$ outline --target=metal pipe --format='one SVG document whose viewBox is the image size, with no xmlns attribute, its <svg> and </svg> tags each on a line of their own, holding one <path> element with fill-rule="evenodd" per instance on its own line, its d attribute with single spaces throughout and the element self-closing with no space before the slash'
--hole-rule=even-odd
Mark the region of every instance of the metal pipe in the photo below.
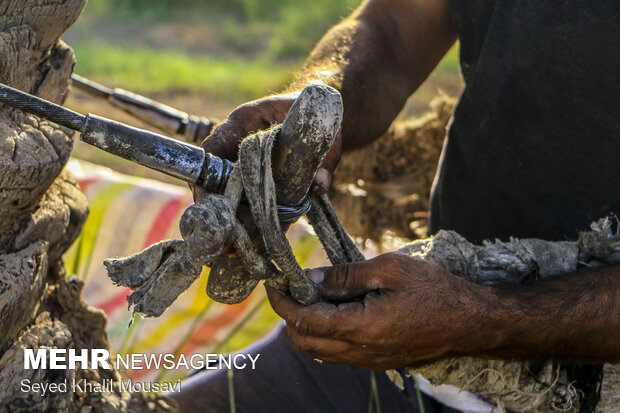
<svg viewBox="0 0 620 413">
<path fill-rule="evenodd" d="M 183 137 L 191 143 L 198 144 L 209 135 L 216 122 L 211 120 L 184 112 L 141 95 L 119 88 L 112 89 L 76 74 L 72 74 L 73 85 L 85 92 L 96 97 L 105 99 L 113 105 L 136 118 L 141 120 L 169 134 L 176 134 Z"/>
<path fill-rule="evenodd" d="M 88 114 L 80 139 L 85 142 L 115 155 L 190 183 L 194 184 L 198 183 L 205 164 L 205 153 L 203 149 L 151 132 L 133 127 L 95 115 Z M 217 181 L 222 180 L 219 175 Z"/>
<path fill-rule="evenodd" d="M 179 141 L 156 133 L 133 127 L 105 118 L 91 114 L 85 116 L 53 103 L 2 84 L 0 84 L 0 102 L 82 133 L 80 139 L 107 152 L 190 183 L 203 186 L 214 192 L 220 192 L 224 188 L 234 163 L 211 155 L 207 156 L 202 148 Z"/>
</svg>

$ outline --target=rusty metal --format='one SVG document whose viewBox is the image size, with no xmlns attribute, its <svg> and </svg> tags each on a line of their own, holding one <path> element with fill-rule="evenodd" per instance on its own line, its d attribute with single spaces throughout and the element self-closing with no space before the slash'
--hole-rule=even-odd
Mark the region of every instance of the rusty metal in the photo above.
<svg viewBox="0 0 620 413">
<path fill-rule="evenodd" d="M 81 76 L 73 73 L 71 77 L 72 82 L 72 86 L 76 86 L 76 88 L 81 90 L 86 93 L 92 96 L 100 98 L 107 99 L 113 94 L 113 89 L 112 89 Z"/>
<path fill-rule="evenodd" d="M 205 160 L 201 175 L 199 179 L 198 184 L 205 188 L 207 192 L 216 193 L 223 193 L 233 168 L 234 168 L 235 164 L 227 160 L 218 157 L 209 153 L 205 153 Z"/>
</svg>

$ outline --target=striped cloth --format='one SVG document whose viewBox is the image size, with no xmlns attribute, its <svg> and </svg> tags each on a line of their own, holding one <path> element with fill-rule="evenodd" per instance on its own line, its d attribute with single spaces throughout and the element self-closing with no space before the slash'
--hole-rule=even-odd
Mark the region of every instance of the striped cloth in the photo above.
<svg viewBox="0 0 620 413">
<path fill-rule="evenodd" d="M 136 315 L 130 327 L 132 315 L 127 306 L 126 298 L 130 293 L 129 289 L 115 286 L 107 276 L 102 262 L 105 258 L 128 256 L 164 239 L 179 238 L 178 222 L 182 213 L 193 200 L 187 187 L 170 185 L 152 180 L 127 176 L 83 161 L 71 160 L 68 167 L 76 178 L 89 203 L 90 212 L 81 235 L 64 257 L 68 274 L 74 274 L 85 282 L 83 295 L 87 304 L 103 310 L 108 318 L 108 333 L 111 350 L 119 354 L 141 353 L 157 355 L 171 353 L 190 355 L 195 353 L 235 351 L 266 334 L 279 320 L 267 303 L 263 288 L 259 288 L 245 301 L 237 305 L 222 305 L 211 301 L 205 294 L 208 269 L 160 318 L 146 319 Z M 307 233 L 304 225 L 298 225 L 288 233 L 301 265 L 316 265 L 324 263 L 317 239 Z M 159 370 L 152 368 L 125 372 L 125 377 L 149 381 L 169 381 L 184 377 L 189 371 Z"/>
</svg>

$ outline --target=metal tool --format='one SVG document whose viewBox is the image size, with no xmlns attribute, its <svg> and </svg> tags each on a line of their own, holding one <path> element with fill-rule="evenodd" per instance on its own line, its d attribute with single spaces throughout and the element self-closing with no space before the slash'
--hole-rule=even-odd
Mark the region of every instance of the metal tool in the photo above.
<svg viewBox="0 0 620 413">
<path fill-rule="evenodd" d="M 74 73 L 72 76 L 73 86 L 82 91 L 95 97 L 102 98 L 131 115 L 157 128 L 167 134 L 175 134 L 180 136 L 191 143 L 198 144 L 209 135 L 216 123 L 215 121 L 184 112 L 148 98 L 120 88 L 109 88 Z"/>
<path fill-rule="evenodd" d="M 79 132 L 82 141 L 112 154 L 195 185 L 199 185 L 212 193 L 223 193 L 234 165 L 234 163 L 206 152 L 201 148 L 156 133 L 133 127 L 99 116 L 91 114 L 83 115 L 56 104 L 0 83 L 0 102 L 12 107 L 48 120 Z M 307 139 L 298 139 L 300 124 L 307 128 L 303 120 L 307 117 L 305 110 L 291 109 L 282 126 L 282 131 L 274 149 L 279 164 L 298 167 L 312 163 L 317 151 Z M 295 183 L 296 190 L 304 192 L 301 197 L 284 197 L 278 207 L 278 216 L 282 222 L 291 222 L 308 212 L 310 205 L 308 201 L 300 201 L 308 190 L 309 183 L 304 188 Z M 274 180 L 285 186 L 294 184 L 288 181 L 291 176 L 290 172 L 275 170 Z M 299 96 L 306 95 L 306 100 L 298 98 L 293 107 L 299 106 L 299 102 L 312 102 L 312 90 L 318 86 L 308 86 Z M 320 150 L 322 160 L 329 147 Z M 338 126 L 342 117 L 337 117 Z"/>
<path fill-rule="evenodd" d="M 162 135 L 130 126 L 105 118 L 91 114 L 85 116 L 61 106 L 0 83 L 0 102 L 21 110 L 38 116 L 81 133 L 80 139 L 107 152 L 190 183 L 205 187 L 208 192 L 219 193 L 223 191 L 234 163 L 206 153 L 202 148 L 178 141 Z"/>
</svg>

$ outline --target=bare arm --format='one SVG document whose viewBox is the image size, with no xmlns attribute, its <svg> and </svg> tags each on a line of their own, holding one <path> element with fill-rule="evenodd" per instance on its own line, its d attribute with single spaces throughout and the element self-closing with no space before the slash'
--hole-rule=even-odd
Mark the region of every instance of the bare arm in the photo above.
<svg viewBox="0 0 620 413">
<path fill-rule="evenodd" d="M 426 78 L 454 42 L 456 36 L 449 17 L 449 0 L 368 0 L 349 17 L 326 34 L 313 51 L 299 75 L 284 94 L 272 96 L 244 104 L 231 113 L 227 120 L 216 128 L 209 138 L 203 143 L 204 150 L 229 159 L 235 159 L 239 142 L 252 132 L 268 128 L 272 124 L 282 122 L 297 92 L 312 81 L 320 80 L 338 89 L 343 96 L 345 109 L 342 131 L 342 146 L 346 149 L 358 147 L 377 139 L 387 129 L 410 95 Z M 341 145 L 338 141 L 326 159 L 324 171 L 329 176 L 339 161 Z M 318 182 L 325 187 L 329 182 Z"/>
<path fill-rule="evenodd" d="M 487 343 L 480 355 L 499 357 L 520 357 L 543 356 L 578 359 L 584 361 L 620 361 L 620 266 L 611 266 L 606 268 L 582 270 L 575 274 L 541 282 L 533 285 L 516 288 L 500 288 L 488 289 L 484 294 L 487 298 L 487 312 L 485 323 L 489 328 L 482 331 L 482 342 Z"/>
<path fill-rule="evenodd" d="M 429 75 L 457 38 L 449 14 L 449 0 L 369 0 L 348 18 L 329 32 L 315 48 L 290 90 L 300 90 L 311 81 L 318 79 L 339 89 L 344 98 L 345 116 L 343 122 L 343 145 L 345 149 L 362 146 L 381 136 L 387 129 L 408 98 Z"/>
</svg>

